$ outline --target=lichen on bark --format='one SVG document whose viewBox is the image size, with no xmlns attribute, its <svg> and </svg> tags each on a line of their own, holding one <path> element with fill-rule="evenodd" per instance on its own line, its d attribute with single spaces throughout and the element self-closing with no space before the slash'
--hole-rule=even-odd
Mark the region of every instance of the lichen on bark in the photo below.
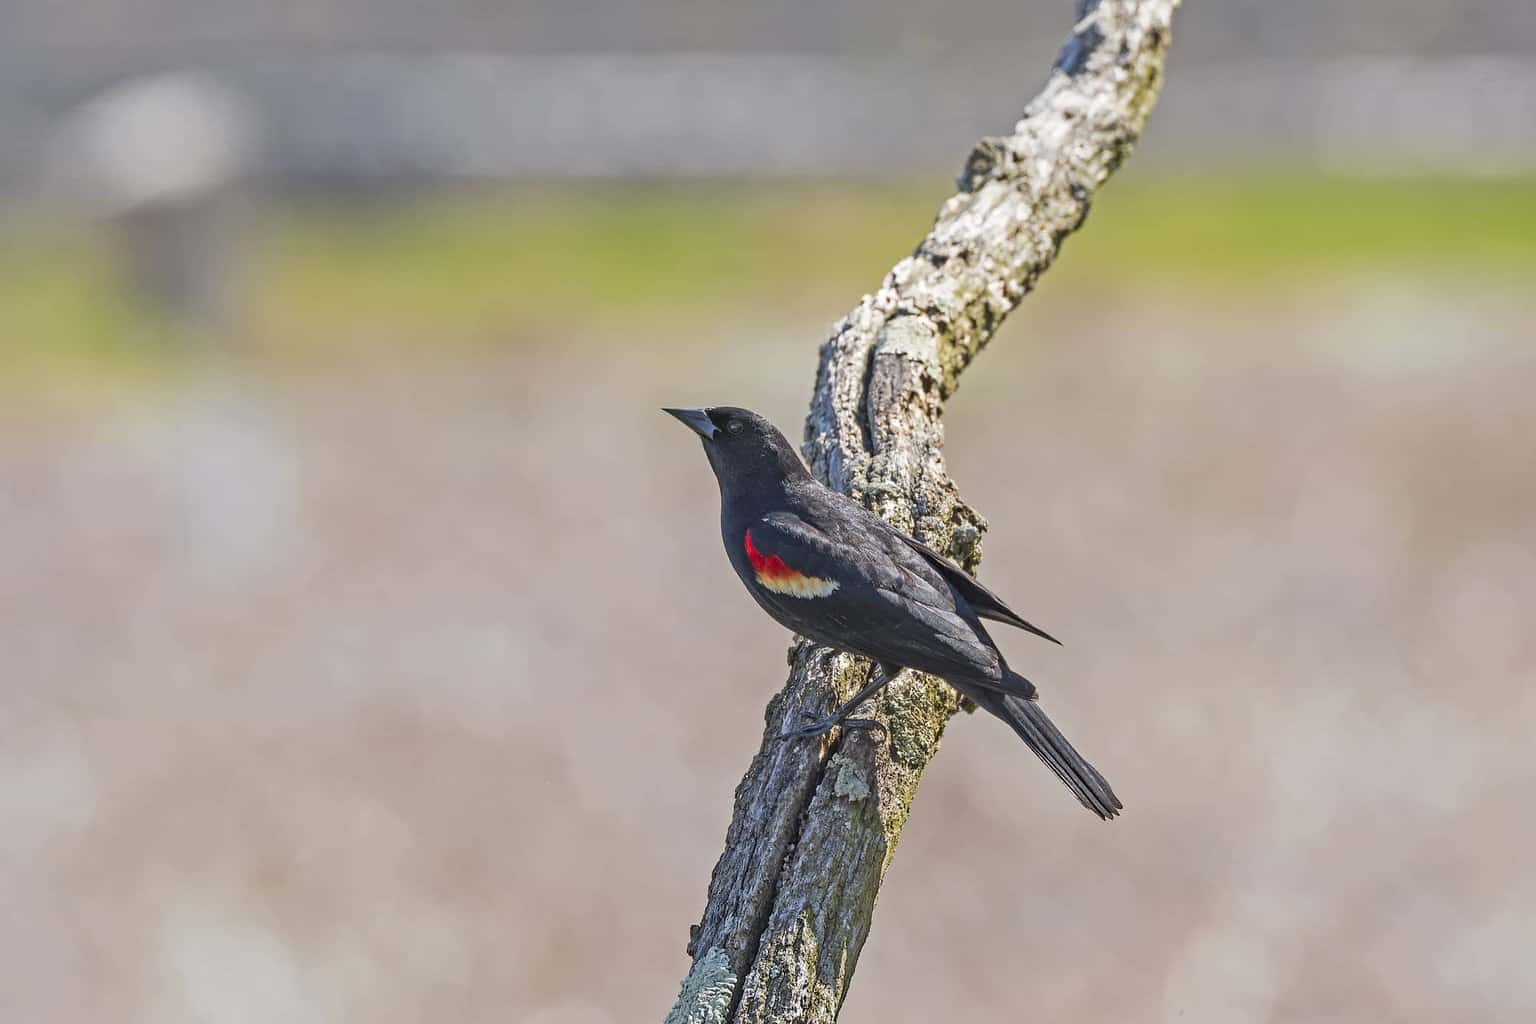
<svg viewBox="0 0 1536 1024">
<path fill-rule="evenodd" d="M 1088 215 L 1092 196 L 1128 155 L 1157 96 L 1176 0 L 1078 0 L 1071 35 L 1048 80 L 1009 135 L 982 140 L 966 160 L 955 195 L 944 202 L 927 236 L 837 325 L 821 350 L 803 451 L 817 476 L 974 572 L 986 521 L 962 500 L 944 466 L 942 408 L 964 371 Z M 908 817 L 918 783 L 961 699 L 942 680 L 904 671 L 859 714 L 876 718 L 882 729 L 837 731 L 817 742 L 780 742 L 776 736 L 799 723 L 800 709 L 827 710 L 868 679 L 869 663 L 797 640 L 787 685 L 768 705 L 762 746 L 738 787 L 724 850 L 712 875 L 706 908 L 687 948 L 696 966 L 706 958 L 738 979 L 727 1018 L 739 1022 L 834 1021 L 871 925 L 874 901 Z"/>
<path fill-rule="evenodd" d="M 713 947 L 698 958 L 685 978 L 678 998 L 672 1010 L 664 1020 L 664 1024 L 725 1024 L 731 1008 L 738 978 L 731 970 L 729 957 L 718 947 Z"/>
</svg>

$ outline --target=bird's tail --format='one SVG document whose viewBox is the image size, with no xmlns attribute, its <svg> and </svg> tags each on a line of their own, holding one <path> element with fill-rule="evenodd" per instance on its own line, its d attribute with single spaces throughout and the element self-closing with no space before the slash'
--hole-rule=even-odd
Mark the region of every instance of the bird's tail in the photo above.
<svg viewBox="0 0 1536 1024">
<path fill-rule="evenodd" d="M 977 702 L 1007 722 L 1024 741 L 1069 788 L 1083 805 L 1105 820 L 1115 817 L 1122 808 L 1122 804 L 1101 774 L 1081 756 L 1056 727 L 1035 700 L 993 691 Z"/>
</svg>

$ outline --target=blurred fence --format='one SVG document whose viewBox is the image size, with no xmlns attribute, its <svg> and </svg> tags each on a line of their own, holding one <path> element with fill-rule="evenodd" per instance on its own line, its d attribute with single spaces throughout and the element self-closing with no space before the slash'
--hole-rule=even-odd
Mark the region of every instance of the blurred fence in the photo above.
<svg viewBox="0 0 1536 1024">
<path fill-rule="evenodd" d="M 379 52 L 248 58 L 218 65 L 214 76 L 249 99 L 266 142 L 263 172 L 276 183 L 356 186 L 557 177 L 900 174 L 952 170 L 975 138 L 1007 127 L 1030 89 L 1015 66 L 807 53 L 599 53 L 526 56 L 460 52 L 409 54 Z M 1411 58 L 1358 56 L 1321 62 L 1269 61 L 1182 66 L 1172 79 L 1142 160 L 1174 165 L 1277 160 L 1332 169 L 1475 172 L 1519 170 L 1536 161 L 1536 57 L 1514 56 Z M 19 83 L 0 104 L 0 184 L 36 185 L 53 127 L 75 104 L 124 76 L 101 72 L 65 86 Z"/>
</svg>

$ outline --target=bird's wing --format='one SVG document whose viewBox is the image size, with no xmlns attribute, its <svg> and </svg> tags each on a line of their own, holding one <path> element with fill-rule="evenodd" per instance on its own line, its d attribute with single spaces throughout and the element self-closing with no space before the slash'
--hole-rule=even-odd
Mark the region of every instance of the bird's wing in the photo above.
<svg viewBox="0 0 1536 1024">
<path fill-rule="evenodd" d="M 971 606 L 978 616 L 1002 622 L 1025 630 L 1059 645 L 1060 641 L 1040 628 L 1025 620 L 1011 609 L 996 595 L 961 568 L 921 542 L 899 531 L 893 531 L 912 549 L 919 553 L 936 570 L 940 573 Z"/>
<path fill-rule="evenodd" d="M 841 540 L 787 511 L 765 515 L 750 527 L 758 585 L 770 592 L 761 597 L 779 610 L 781 619 L 806 636 L 887 662 L 944 676 L 959 676 L 982 686 L 1012 692 L 1001 669 L 1001 658 L 983 629 L 956 606 L 954 593 L 942 577 L 924 564 L 903 565 L 878 541 L 878 535 L 858 534 L 862 541 Z M 807 586 L 791 578 L 782 584 L 774 578 L 785 569 L 811 581 Z"/>
<path fill-rule="evenodd" d="M 747 557 L 759 586 L 773 593 L 801 599 L 824 598 L 849 585 L 859 573 L 831 537 L 790 513 L 769 513 L 746 529 L 743 540 Z"/>
</svg>

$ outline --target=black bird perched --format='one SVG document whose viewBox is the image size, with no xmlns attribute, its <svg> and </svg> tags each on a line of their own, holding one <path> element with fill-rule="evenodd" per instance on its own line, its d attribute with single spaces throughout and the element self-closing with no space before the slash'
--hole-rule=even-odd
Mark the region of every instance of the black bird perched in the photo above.
<svg viewBox="0 0 1536 1024">
<path fill-rule="evenodd" d="M 941 677 L 975 703 L 1005 721 L 1091 811 L 1108 820 L 1123 807 L 1106 781 L 1072 746 L 1037 705 L 1035 685 L 1010 669 L 980 619 L 1002 621 L 1057 643 L 1054 638 L 1024 620 L 963 570 L 853 501 L 815 481 L 785 437 L 766 419 L 744 408 L 664 409 L 698 433 L 720 487 L 722 536 L 731 563 L 753 597 L 778 622 L 815 642 L 873 659 L 877 668 L 865 688 L 827 717 L 785 734 L 784 739 L 819 736 L 840 724 L 874 724 L 848 718 L 857 707 L 905 667 Z"/>
</svg>

